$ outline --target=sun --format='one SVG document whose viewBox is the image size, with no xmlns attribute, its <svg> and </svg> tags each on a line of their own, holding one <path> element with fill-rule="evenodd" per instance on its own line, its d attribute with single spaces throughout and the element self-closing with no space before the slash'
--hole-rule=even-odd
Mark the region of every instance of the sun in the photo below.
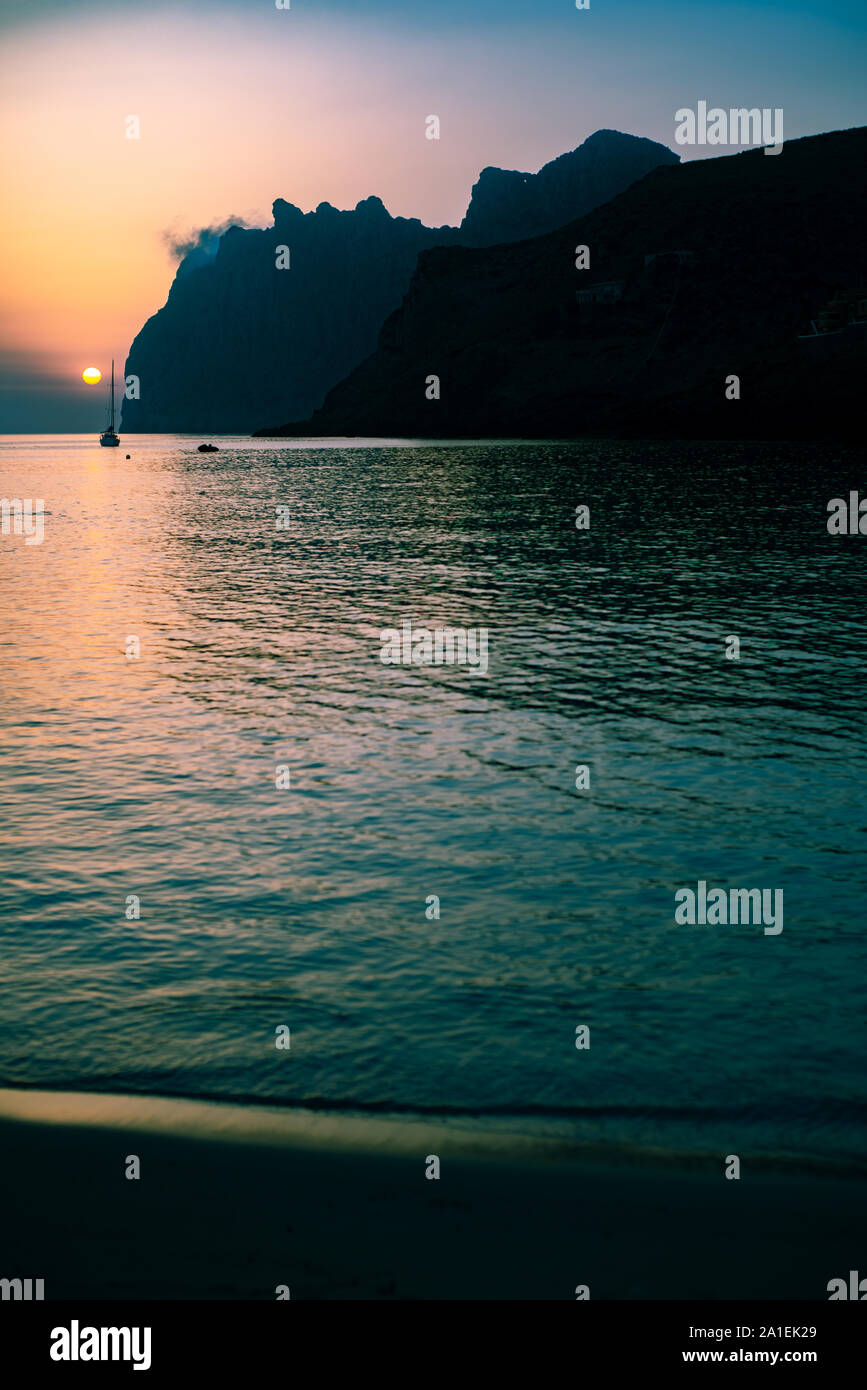
<svg viewBox="0 0 867 1390">
<path fill-rule="evenodd" d="M 96 367 L 87 367 L 82 373 L 82 378 L 85 383 L 91 385 L 96 384 L 101 380 L 102 372 Z"/>
</svg>

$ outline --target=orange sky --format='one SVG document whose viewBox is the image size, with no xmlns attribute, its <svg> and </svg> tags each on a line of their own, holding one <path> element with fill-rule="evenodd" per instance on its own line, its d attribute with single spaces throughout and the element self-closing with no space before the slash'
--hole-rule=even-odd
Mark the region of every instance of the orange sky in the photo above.
<svg viewBox="0 0 867 1390">
<path fill-rule="evenodd" d="M 1 338 L 20 352 L 44 355 L 47 367 L 75 374 L 92 361 L 104 368 L 112 350 L 121 360 L 140 325 L 164 302 L 175 269 L 161 235 L 170 228 L 182 233 L 237 214 L 255 225 L 269 225 L 272 199 L 280 195 L 308 210 L 324 199 L 346 207 L 375 192 L 392 212 L 436 222 L 460 220 L 479 169 L 503 143 L 502 113 L 486 112 L 449 72 L 448 50 L 433 44 L 399 55 L 400 41 L 341 26 L 302 27 L 288 12 L 270 11 L 244 21 L 218 10 L 208 22 L 141 9 L 139 16 L 106 22 L 93 18 L 16 33 L 4 42 L 0 119 L 6 135 L 3 178 L 15 212 L 0 222 L 0 255 L 6 271 L 0 318 Z M 523 112 L 509 143 L 519 164 L 523 151 L 537 165 L 588 134 L 572 112 L 562 117 L 559 141 Z M 439 143 L 424 139 L 424 116 L 438 112 L 445 128 Z M 140 117 L 140 139 L 127 139 L 125 121 L 130 114 Z"/>
</svg>

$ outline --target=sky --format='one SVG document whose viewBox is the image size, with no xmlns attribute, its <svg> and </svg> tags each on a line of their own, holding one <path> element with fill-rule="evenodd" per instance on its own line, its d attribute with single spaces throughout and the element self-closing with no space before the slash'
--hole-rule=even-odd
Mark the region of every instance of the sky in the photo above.
<svg viewBox="0 0 867 1390">
<path fill-rule="evenodd" d="M 308 211 L 324 200 L 344 209 L 375 193 L 394 215 L 417 216 L 430 225 L 460 222 L 479 172 L 486 165 L 533 171 L 605 126 L 660 140 L 688 159 L 727 153 L 712 147 L 678 147 L 674 141 L 676 110 L 697 105 L 783 108 L 786 139 L 866 123 L 867 6 L 847 0 L 714 0 L 594 0 L 580 12 L 572 0 L 294 0 L 283 10 L 271 0 L 109 0 L 0 0 L 0 183 L 5 211 L 0 222 L 0 432 L 94 431 L 102 428 L 104 391 L 80 381 L 86 365 L 108 370 L 112 354 L 121 365 L 139 328 L 165 302 L 177 264 L 170 245 L 218 222 L 270 226 L 272 201 L 280 196 Z M 425 117 L 440 116 L 440 141 L 425 139 Z M 139 138 L 127 138 L 130 116 L 138 117 Z"/>
</svg>

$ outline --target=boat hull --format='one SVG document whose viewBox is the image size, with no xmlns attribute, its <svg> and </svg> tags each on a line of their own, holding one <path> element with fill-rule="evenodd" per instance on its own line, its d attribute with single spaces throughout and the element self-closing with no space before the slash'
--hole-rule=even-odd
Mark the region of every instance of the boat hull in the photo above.
<svg viewBox="0 0 867 1390">
<path fill-rule="evenodd" d="M 119 437 L 116 435 L 109 435 L 103 434 L 100 438 L 99 442 L 102 447 L 119 447 L 120 441 Z"/>
</svg>

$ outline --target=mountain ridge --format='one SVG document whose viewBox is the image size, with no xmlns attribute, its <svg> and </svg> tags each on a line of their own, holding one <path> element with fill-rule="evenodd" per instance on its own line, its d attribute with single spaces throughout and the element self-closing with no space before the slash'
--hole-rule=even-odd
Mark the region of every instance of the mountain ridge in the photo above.
<svg viewBox="0 0 867 1390">
<path fill-rule="evenodd" d="M 128 431 L 248 433 L 264 420 L 302 418 L 321 405 L 328 390 L 374 351 L 381 326 L 405 295 L 420 252 L 440 246 L 508 241 L 560 223 L 563 206 L 579 209 L 632 183 L 661 163 L 678 163 L 678 156 L 661 144 L 616 132 L 596 132 L 574 150 L 549 162 L 536 174 L 491 171 L 474 186 L 462 226 L 429 228 L 416 218 L 392 217 L 376 194 L 360 200 L 352 210 L 339 210 L 326 201 L 307 213 L 281 197 L 273 200 L 273 226 L 263 229 L 232 226 L 212 235 L 206 231 L 180 261 L 165 305 L 144 324 L 129 350 L 124 373 L 140 379 L 140 399 L 123 401 L 122 427 Z M 278 269 L 279 247 L 286 247 L 287 269 Z"/>
<path fill-rule="evenodd" d="M 423 251 L 402 305 L 384 324 L 376 352 L 329 392 L 322 408 L 303 421 L 257 430 L 256 434 L 442 437 L 572 437 L 590 434 L 640 434 L 687 438 L 863 434 L 856 382 L 867 361 L 862 329 L 802 342 L 811 322 L 835 294 L 867 295 L 867 260 L 863 244 L 867 127 L 788 142 L 780 155 L 768 159 L 760 149 L 658 169 L 586 216 L 533 240 L 486 248 L 440 247 Z M 578 293 L 602 282 L 613 282 L 611 304 L 578 303 Z M 576 246 L 590 246 L 591 270 L 576 269 Z M 425 383 L 432 374 L 440 378 L 440 399 L 428 399 Z M 726 382 L 738 376 L 740 399 L 726 398 Z"/>
</svg>

